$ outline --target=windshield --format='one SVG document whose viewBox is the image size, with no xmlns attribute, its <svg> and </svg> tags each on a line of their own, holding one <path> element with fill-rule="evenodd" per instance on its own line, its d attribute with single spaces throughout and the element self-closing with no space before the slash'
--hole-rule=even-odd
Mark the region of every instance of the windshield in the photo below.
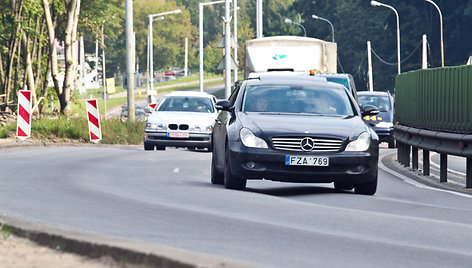
<svg viewBox="0 0 472 268">
<path fill-rule="evenodd" d="M 359 103 L 362 106 L 367 105 L 371 105 L 375 106 L 382 112 L 387 112 L 391 110 L 391 106 L 390 104 L 389 97 L 387 96 L 364 95 L 363 95 L 358 95 Z"/>
<path fill-rule="evenodd" d="M 355 115 L 347 94 L 344 90 L 338 89 L 331 89 L 321 88 L 311 85 L 300 85 L 295 86 L 287 85 L 259 85 L 255 86 L 250 86 L 246 89 L 243 101 L 242 112 L 263 112 L 286 113 L 304 113 L 322 115 L 333 115 L 338 116 Z"/>
<path fill-rule="evenodd" d="M 198 97 L 175 96 L 171 96 L 164 99 L 161 103 L 157 110 L 160 111 L 176 111 L 189 112 L 214 113 L 214 107 L 210 98 Z"/>
</svg>

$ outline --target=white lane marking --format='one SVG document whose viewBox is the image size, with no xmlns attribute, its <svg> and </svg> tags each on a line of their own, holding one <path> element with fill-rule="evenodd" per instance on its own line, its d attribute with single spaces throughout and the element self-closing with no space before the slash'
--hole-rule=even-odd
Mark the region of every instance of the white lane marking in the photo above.
<svg viewBox="0 0 472 268">
<path fill-rule="evenodd" d="M 173 172 L 176 173 L 180 172 L 179 171 L 179 168 L 174 168 Z"/>
<path fill-rule="evenodd" d="M 453 191 L 437 188 L 431 187 L 416 181 L 405 176 L 387 167 L 380 161 L 379 162 L 379 167 L 383 170 L 391 174 L 392 175 L 397 177 L 401 179 L 405 182 L 416 187 L 430 190 L 448 193 L 455 195 L 472 199 L 472 195 L 465 194 Z M 389 155 L 391 154 L 387 154 L 382 157 L 382 159 Z M 395 153 L 390 153 L 393 154 Z"/>
</svg>

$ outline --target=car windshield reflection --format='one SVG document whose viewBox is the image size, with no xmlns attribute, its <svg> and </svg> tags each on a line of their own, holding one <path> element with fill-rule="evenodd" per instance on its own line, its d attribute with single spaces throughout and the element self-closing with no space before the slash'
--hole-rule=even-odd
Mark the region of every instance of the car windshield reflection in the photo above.
<svg viewBox="0 0 472 268">
<path fill-rule="evenodd" d="M 390 104 L 389 97 L 387 96 L 360 95 L 359 97 L 358 95 L 360 105 L 363 106 L 368 105 L 372 105 L 378 107 L 379 111 L 382 112 L 387 112 L 391 110 L 391 106 Z"/>
<path fill-rule="evenodd" d="M 308 86 L 272 85 L 258 85 L 256 86 L 250 86 L 246 89 L 243 101 L 242 112 L 291 113 L 310 114 L 319 115 L 344 116 L 353 116 L 354 112 L 347 94 L 342 90 L 326 90 L 318 88 L 312 88 Z"/>
<path fill-rule="evenodd" d="M 174 97 L 169 97 L 163 100 L 162 104 L 158 107 L 158 111 L 168 111 L 189 112 L 210 113 L 214 113 L 214 108 L 211 102 L 211 98 L 191 97 L 176 96 Z"/>
</svg>

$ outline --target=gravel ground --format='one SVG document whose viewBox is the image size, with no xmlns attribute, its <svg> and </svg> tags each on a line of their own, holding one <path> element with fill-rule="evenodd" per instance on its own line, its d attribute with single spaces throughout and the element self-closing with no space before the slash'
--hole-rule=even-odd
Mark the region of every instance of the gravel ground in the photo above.
<svg viewBox="0 0 472 268">
<path fill-rule="evenodd" d="M 125 267 L 115 263 L 113 260 L 107 258 L 95 259 L 86 258 L 75 254 L 67 253 L 41 246 L 29 240 L 12 235 L 1 234 L 0 237 L 0 266 L 4 268 L 30 268 L 39 267 L 64 268 L 81 267 L 92 268 L 115 267 Z"/>
</svg>

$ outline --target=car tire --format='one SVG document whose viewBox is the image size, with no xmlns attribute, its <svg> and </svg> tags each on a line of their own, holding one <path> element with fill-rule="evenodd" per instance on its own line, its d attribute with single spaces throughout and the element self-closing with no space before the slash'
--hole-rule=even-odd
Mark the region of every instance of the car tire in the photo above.
<svg viewBox="0 0 472 268">
<path fill-rule="evenodd" d="M 154 147 L 156 147 L 152 144 L 145 142 L 144 143 L 144 150 L 146 151 L 150 151 L 154 150 Z"/>
<path fill-rule="evenodd" d="M 224 183 L 224 173 L 217 170 L 215 162 L 216 162 L 215 154 L 213 152 L 212 156 L 211 169 L 211 182 L 212 184 L 216 184 L 223 185 Z"/>
<path fill-rule="evenodd" d="M 393 139 L 389 141 L 388 144 L 388 148 L 395 148 L 396 146 L 395 147 L 396 143 L 395 145 L 395 139 Z"/>
<path fill-rule="evenodd" d="M 225 188 L 229 189 L 238 190 L 243 190 L 246 186 L 246 184 L 247 180 L 239 177 L 234 176 L 231 171 L 230 160 L 230 155 L 228 146 L 226 146 L 225 155 L 224 177 L 224 184 Z"/>
<path fill-rule="evenodd" d="M 351 190 L 355 187 L 353 185 L 345 182 L 334 182 L 334 188 L 337 190 Z"/>
<path fill-rule="evenodd" d="M 366 183 L 355 185 L 354 190 L 354 191 L 356 194 L 367 195 L 373 195 L 376 193 L 377 187 L 378 178 L 377 173 L 377 171 L 374 177 L 376 177 L 374 179 Z"/>
<path fill-rule="evenodd" d="M 158 145 L 156 145 L 156 150 L 162 150 L 162 151 L 166 149 L 166 146 Z"/>
</svg>

